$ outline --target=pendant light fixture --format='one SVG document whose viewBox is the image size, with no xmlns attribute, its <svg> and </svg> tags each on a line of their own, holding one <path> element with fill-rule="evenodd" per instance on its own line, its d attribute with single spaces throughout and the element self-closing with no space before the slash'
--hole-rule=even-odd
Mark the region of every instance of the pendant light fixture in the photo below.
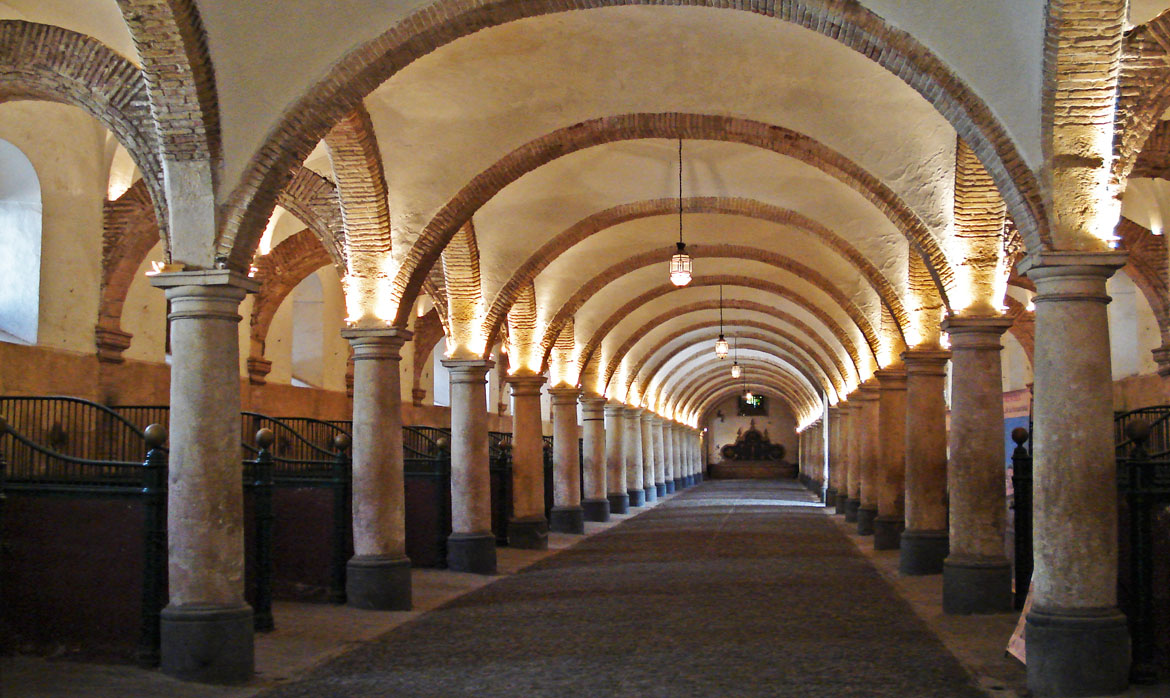
<svg viewBox="0 0 1170 698">
<path fill-rule="evenodd" d="M 741 368 L 738 362 L 738 337 L 734 336 L 734 360 L 733 365 L 731 368 L 731 375 L 734 380 L 741 376 Z"/>
<path fill-rule="evenodd" d="M 743 380 L 744 390 L 744 394 L 743 398 L 746 403 L 750 405 L 754 404 L 754 396 L 747 387 L 746 375 L 744 375 Z"/>
<path fill-rule="evenodd" d="M 683 210 L 682 187 L 683 170 L 682 149 L 682 139 L 680 138 L 678 143 L 679 163 L 679 175 L 678 179 L 679 189 L 678 204 L 679 240 L 676 244 L 677 252 L 671 257 L 670 266 L 670 282 L 677 287 L 687 286 L 692 281 L 692 258 L 686 253 L 683 238 Z"/>
<path fill-rule="evenodd" d="M 720 284 L 719 289 L 720 332 L 717 340 L 715 344 L 715 353 L 718 359 L 725 359 L 729 352 L 729 346 L 723 334 L 723 326 L 722 287 Z"/>
</svg>

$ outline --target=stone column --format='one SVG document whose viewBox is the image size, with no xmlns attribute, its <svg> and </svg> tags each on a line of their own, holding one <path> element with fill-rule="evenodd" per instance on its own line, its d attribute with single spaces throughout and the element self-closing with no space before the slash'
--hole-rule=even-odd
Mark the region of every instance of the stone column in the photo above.
<svg viewBox="0 0 1170 698">
<path fill-rule="evenodd" d="M 675 436 L 676 432 L 675 425 L 669 421 L 663 421 L 663 436 L 665 460 L 666 481 L 668 492 L 676 492 L 682 489 L 679 479 L 679 470 L 677 456 Z"/>
<path fill-rule="evenodd" d="M 676 489 L 681 490 L 688 486 L 686 479 L 685 437 L 686 431 L 686 427 L 680 424 L 674 424 L 672 427 L 672 436 L 674 440 L 674 452 Z"/>
<path fill-rule="evenodd" d="M 1011 565 L 1005 554 L 1006 512 L 1004 431 L 1001 367 L 1001 336 L 1011 324 L 1011 319 L 1000 317 L 957 317 L 944 320 L 943 330 L 949 333 L 952 353 L 951 400 L 951 424 L 949 438 L 948 490 L 950 495 L 950 553 L 944 563 L 943 607 L 945 613 L 958 614 L 1006 612 L 1012 610 Z"/>
<path fill-rule="evenodd" d="M 627 514 L 630 502 L 626 487 L 626 464 L 625 460 L 626 422 L 623 405 L 616 403 L 606 403 L 604 410 L 606 446 L 606 457 L 607 475 L 606 480 L 607 498 L 612 514 Z"/>
<path fill-rule="evenodd" d="M 256 291 L 257 283 L 235 272 L 217 270 L 168 273 L 151 277 L 151 284 L 163 288 L 170 303 L 171 350 L 169 486 L 167 496 L 169 603 L 161 612 L 161 668 L 165 673 L 186 680 L 215 683 L 246 682 L 253 674 L 253 613 L 244 596 L 244 560 L 242 466 L 240 447 L 239 305 L 248 291 Z"/>
<path fill-rule="evenodd" d="M 554 504 L 550 516 L 550 531 L 573 534 L 584 534 L 584 514 L 581 505 L 580 461 L 578 441 L 577 402 L 580 391 L 575 387 L 559 387 L 548 390 L 552 399 L 554 466 Z"/>
<path fill-rule="evenodd" d="M 655 413 L 650 419 L 653 457 L 654 461 L 654 480 L 657 497 L 662 498 L 667 494 L 666 481 L 666 472 L 665 455 L 663 441 L 663 419 Z"/>
<path fill-rule="evenodd" d="M 707 448 L 705 439 L 702 433 L 697 433 L 695 439 L 695 476 L 697 482 L 703 482 L 705 479 L 706 447 Z"/>
<path fill-rule="evenodd" d="M 828 508 L 835 508 L 837 503 L 837 495 L 839 479 L 839 463 L 840 447 L 839 443 L 840 421 L 840 414 L 841 410 L 839 406 L 833 406 L 828 408 L 828 452 L 829 474 L 826 484 L 824 505 Z"/>
<path fill-rule="evenodd" d="M 402 415 L 399 365 L 401 348 L 412 336 L 412 332 L 395 328 L 377 329 L 347 329 L 341 333 L 352 345 L 354 364 L 352 459 L 352 510 L 354 555 L 346 566 L 346 598 L 349 605 L 359 608 L 378 610 L 410 610 L 412 605 L 411 563 L 405 549 L 405 506 Z"/>
<path fill-rule="evenodd" d="M 845 514 L 845 521 L 856 523 L 858 510 L 860 506 L 861 477 L 860 472 L 861 450 L 861 433 L 863 429 L 863 419 L 860 396 L 860 391 L 855 391 L 851 396 L 848 404 L 849 412 L 847 439 L 848 443 L 847 451 L 848 455 L 847 486 L 848 495 Z"/>
<path fill-rule="evenodd" d="M 851 405 L 843 401 L 838 405 L 838 427 L 837 448 L 838 456 L 832 457 L 836 472 L 836 483 L 837 491 L 835 513 L 845 515 L 849 498 L 849 472 L 851 455 L 849 450 L 852 425 L 852 412 Z"/>
<path fill-rule="evenodd" d="M 907 373 L 904 369 L 883 369 L 875 373 L 879 383 L 879 425 L 878 512 L 874 524 L 874 550 L 891 550 L 900 548 L 900 538 L 904 529 L 905 503 L 905 446 Z"/>
<path fill-rule="evenodd" d="M 655 501 L 658 497 L 655 479 L 655 470 L 654 445 L 652 422 L 654 415 L 648 410 L 643 410 L 640 429 L 641 439 L 643 478 L 643 485 L 645 493 L 645 502 Z"/>
<path fill-rule="evenodd" d="M 603 396 L 581 396 L 580 401 L 582 407 L 583 439 L 583 486 L 584 498 L 581 503 L 585 521 L 604 522 L 609 520 L 610 506 L 607 498 L 606 453 L 606 438 L 604 412 L 606 400 Z"/>
<path fill-rule="evenodd" d="M 1112 695 L 1126 689 L 1130 662 L 1129 634 L 1117 604 L 1118 524 L 1116 463 L 1113 440 L 1112 383 L 1105 280 L 1124 263 L 1124 254 L 1048 253 L 1026 273 L 1036 284 L 1036 324 L 1033 483 L 1034 538 L 1033 605 L 1026 621 L 1028 645 L 1028 686 L 1039 695 Z"/>
<path fill-rule="evenodd" d="M 857 512 L 857 531 L 859 535 L 872 535 L 874 531 L 874 521 L 877 515 L 877 487 L 879 448 L 879 401 L 880 395 L 876 380 L 872 378 L 859 388 L 857 399 L 860 405 L 857 434 L 858 444 L 859 506 Z"/>
<path fill-rule="evenodd" d="M 684 448 L 685 478 L 688 487 L 697 484 L 696 470 L 697 450 L 697 433 L 688 427 L 684 432 Z"/>
<path fill-rule="evenodd" d="M 491 574 L 496 573 L 496 539 L 492 531 L 486 395 L 486 372 L 495 365 L 493 361 L 448 359 L 441 362 L 450 372 L 451 438 L 451 510 L 452 532 L 448 539 L 447 567 L 452 571 Z"/>
<path fill-rule="evenodd" d="M 646 495 L 644 481 L 644 466 L 643 461 L 641 416 L 643 409 L 636 407 L 626 407 L 624 410 L 626 425 L 624 436 L 625 440 L 626 485 L 630 507 L 640 507 L 646 504 Z"/>
<path fill-rule="evenodd" d="M 906 528 L 901 537 L 900 572 L 906 575 L 940 574 L 949 551 L 947 522 L 947 447 L 945 390 L 946 365 L 951 353 L 944 351 L 907 351 L 902 354 L 907 376 L 906 407 L 905 516 Z"/>
<path fill-rule="evenodd" d="M 545 513 L 545 483 L 541 409 L 541 389 L 546 379 L 541 375 L 516 375 L 506 378 L 513 400 L 512 477 L 512 498 L 513 512 L 508 524 L 507 537 L 509 546 L 524 549 L 547 549 L 549 528 Z"/>
</svg>

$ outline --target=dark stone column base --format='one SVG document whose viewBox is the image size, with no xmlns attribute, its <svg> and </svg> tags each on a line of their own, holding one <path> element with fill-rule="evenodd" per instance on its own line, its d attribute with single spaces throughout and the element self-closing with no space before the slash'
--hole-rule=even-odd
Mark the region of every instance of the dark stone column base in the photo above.
<svg viewBox="0 0 1170 698">
<path fill-rule="evenodd" d="M 837 506 L 837 494 L 835 489 L 830 487 L 825 490 L 824 497 L 824 504 L 826 508 L 832 508 Z"/>
<path fill-rule="evenodd" d="M 348 561 L 346 569 L 346 591 L 347 605 L 360 609 L 373 610 L 408 611 L 412 609 L 411 561 L 406 557 L 374 556 L 355 556 Z"/>
<path fill-rule="evenodd" d="M 673 478 L 665 481 L 663 486 L 665 490 L 664 494 L 673 494 L 676 490 L 676 484 Z"/>
<path fill-rule="evenodd" d="M 859 507 L 856 514 L 857 530 L 858 535 L 873 535 L 874 531 L 874 524 L 877 514 L 876 508 Z"/>
<path fill-rule="evenodd" d="M 900 548 L 900 541 L 904 528 L 904 519 L 900 517 L 890 517 L 878 516 L 874 521 L 874 550 L 894 550 Z"/>
<path fill-rule="evenodd" d="M 254 673 L 253 610 L 247 604 L 235 607 L 213 606 L 168 606 L 160 612 L 160 667 L 163 673 L 182 680 L 212 684 L 234 684 L 248 682 Z"/>
<path fill-rule="evenodd" d="M 488 575 L 495 574 L 497 570 L 496 549 L 496 539 L 493 533 L 451 533 L 447 540 L 447 561 L 449 570 L 457 572 L 464 572 Z"/>
<path fill-rule="evenodd" d="M 663 498 L 667 494 L 666 487 L 665 483 L 656 483 L 655 486 L 656 493 L 658 498 Z"/>
<path fill-rule="evenodd" d="M 943 578 L 943 612 L 952 615 L 1004 613 L 1013 611 L 1013 598 L 1011 590 L 1012 578 L 1011 563 L 1004 558 L 977 559 L 951 556 L 944 561 Z"/>
<path fill-rule="evenodd" d="M 635 490 L 628 490 L 628 507 L 642 507 L 646 503 L 644 490 L 637 489 Z"/>
<path fill-rule="evenodd" d="M 611 514 L 627 514 L 630 504 L 630 499 L 628 494 L 608 494 L 607 497 L 609 504 Z"/>
<path fill-rule="evenodd" d="M 845 521 L 848 523 L 856 523 L 859 509 L 860 507 L 860 500 L 858 499 L 848 498 L 846 502 L 845 517 Z"/>
<path fill-rule="evenodd" d="M 649 503 L 657 500 L 657 491 L 655 486 L 651 485 L 644 488 L 645 502 Z"/>
<path fill-rule="evenodd" d="M 1127 690 L 1131 659 L 1130 640 L 1126 618 L 1117 608 L 1067 609 L 1048 609 L 1034 606 L 1026 619 L 1027 657 L 1027 685 L 1034 697 L 1054 696 L 1069 697 L 1114 695 Z"/>
<path fill-rule="evenodd" d="M 584 534 L 584 511 L 580 506 L 572 507 L 558 507 L 554 506 L 551 510 L 549 523 L 550 531 L 569 534 Z"/>
<path fill-rule="evenodd" d="M 548 521 L 542 516 L 529 518 L 511 519 L 507 525 L 507 539 L 509 547 L 523 549 L 544 550 L 548 548 L 548 534 L 549 530 Z"/>
<path fill-rule="evenodd" d="M 675 478 L 674 482 L 675 486 L 675 492 L 680 491 L 686 488 L 685 478 Z"/>
<path fill-rule="evenodd" d="M 949 535 L 947 531 L 907 530 L 901 534 L 901 552 L 899 570 L 902 575 L 913 576 L 939 574 L 943 573 L 944 561 L 949 553 Z"/>
<path fill-rule="evenodd" d="M 846 493 L 843 492 L 838 494 L 835 505 L 835 514 L 842 515 L 846 514 L 848 498 Z"/>
<path fill-rule="evenodd" d="M 605 522 L 609 521 L 610 515 L 610 504 L 608 499 L 586 499 L 582 501 L 582 508 L 585 521 L 598 522 Z"/>
<path fill-rule="evenodd" d="M 690 487 L 696 484 L 695 476 L 692 474 L 684 477 L 686 487 Z"/>
</svg>

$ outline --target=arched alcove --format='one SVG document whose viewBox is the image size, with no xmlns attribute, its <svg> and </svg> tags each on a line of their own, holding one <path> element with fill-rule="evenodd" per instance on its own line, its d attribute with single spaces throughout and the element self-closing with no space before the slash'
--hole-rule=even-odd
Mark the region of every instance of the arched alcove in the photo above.
<svg viewBox="0 0 1170 698">
<path fill-rule="evenodd" d="M 0 341 L 33 344 L 37 342 L 41 259 L 42 207 L 40 182 L 33 165 L 21 150 L 7 141 L 0 139 L 0 242 L 5 252 L 0 258 Z"/>
<path fill-rule="evenodd" d="M 1107 291 L 1112 299 L 1108 306 L 1112 375 L 1115 380 L 1137 375 L 1154 373 L 1157 369 L 1150 352 L 1161 344 L 1157 322 L 1148 302 L 1127 273 L 1119 272 L 1110 278 L 1107 285 Z"/>
<path fill-rule="evenodd" d="M 321 386 L 324 381 L 324 355 L 325 333 L 324 300 L 321 281 L 316 274 L 310 274 L 292 291 L 292 331 L 290 355 L 292 384 L 304 387 Z"/>
</svg>

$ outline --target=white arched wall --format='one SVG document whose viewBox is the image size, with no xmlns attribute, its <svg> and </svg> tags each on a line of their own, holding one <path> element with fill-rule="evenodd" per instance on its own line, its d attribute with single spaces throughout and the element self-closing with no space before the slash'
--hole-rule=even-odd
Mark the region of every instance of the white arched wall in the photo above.
<svg viewBox="0 0 1170 698">
<path fill-rule="evenodd" d="M 133 335 L 130 346 L 123 353 L 124 358 L 150 362 L 164 362 L 166 354 L 166 345 L 167 304 L 164 293 L 151 285 L 146 275 L 152 268 L 152 263 L 164 261 L 161 241 L 153 247 L 137 270 L 129 288 L 124 302 L 121 322 L 123 330 Z"/>
<path fill-rule="evenodd" d="M 1160 346 L 1161 341 L 1157 322 L 1147 300 L 1128 275 L 1123 271 L 1112 275 L 1107 284 L 1107 291 L 1112 299 L 1107 307 L 1109 323 L 1113 380 L 1157 372 L 1157 367 L 1150 352 Z"/>
<path fill-rule="evenodd" d="M 324 346 L 325 324 L 323 291 L 321 282 L 316 273 L 305 278 L 291 293 L 292 313 L 290 352 L 291 375 L 293 384 L 308 387 L 322 385 L 324 376 Z"/>
<path fill-rule="evenodd" d="M 42 216 L 41 187 L 36 170 L 25 154 L 16 145 L 0 139 L 0 244 L 5 252 L 0 257 L 0 340 L 31 344 L 37 341 L 40 275 Z"/>
<path fill-rule="evenodd" d="M 1004 334 L 1002 339 L 1001 364 L 1003 391 L 1008 392 L 1027 388 L 1033 381 L 1033 372 L 1031 363 L 1024 348 L 1016 339 L 1012 333 L 1009 331 Z"/>
</svg>

